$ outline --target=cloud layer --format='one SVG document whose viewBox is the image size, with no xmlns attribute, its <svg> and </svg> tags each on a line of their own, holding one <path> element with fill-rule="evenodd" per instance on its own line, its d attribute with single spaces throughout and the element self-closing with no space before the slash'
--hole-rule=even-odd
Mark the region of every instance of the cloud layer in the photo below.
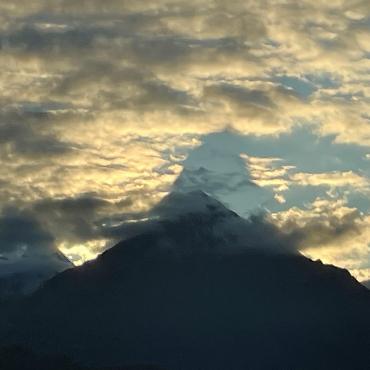
<svg viewBox="0 0 370 370">
<path fill-rule="evenodd" d="M 181 0 L 69 1 L 19 0 L 16 5 L 4 2 L 0 6 L 0 103 L 0 202 L 3 212 L 11 206 L 20 214 L 31 214 L 36 224 L 41 223 L 56 245 L 77 258 L 89 258 L 110 243 L 97 232 L 102 226 L 147 210 L 167 193 L 183 169 L 186 157 L 202 143 L 207 135 L 227 129 L 237 135 L 277 138 L 295 132 L 297 127 L 304 127 L 319 138 L 331 137 L 333 144 L 367 148 L 370 144 L 369 71 L 370 9 L 366 0 L 333 1 L 253 0 L 234 1 L 212 0 L 185 1 Z M 208 190 L 228 182 L 228 189 L 221 187 L 228 203 L 232 193 L 259 187 L 258 202 L 265 202 L 268 191 L 281 204 L 287 201 L 285 212 L 292 206 L 287 196 L 288 188 L 324 188 L 332 194 L 352 190 L 368 195 L 368 174 L 356 167 L 323 169 L 318 166 L 309 171 L 296 164 L 284 162 L 284 156 L 252 153 L 245 148 L 234 155 L 244 161 L 248 175 L 240 169 L 231 173 L 205 168 Z M 185 171 L 195 187 L 199 165 Z"/>
</svg>

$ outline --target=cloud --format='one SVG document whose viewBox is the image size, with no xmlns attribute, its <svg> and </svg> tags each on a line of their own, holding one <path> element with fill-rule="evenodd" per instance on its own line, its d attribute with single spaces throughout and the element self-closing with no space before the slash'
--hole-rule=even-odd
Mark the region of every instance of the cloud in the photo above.
<svg viewBox="0 0 370 370">
<path fill-rule="evenodd" d="M 53 233 L 60 240 L 74 242 L 84 242 L 95 238 L 99 239 L 98 225 L 95 224 L 100 216 L 105 212 L 109 212 L 113 215 L 115 205 L 97 197 L 85 195 L 77 198 L 47 199 L 40 200 L 32 205 L 32 211 Z M 122 206 L 130 203 L 129 199 L 125 202 L 121 202 Z"/>
<path fill-rule="evenodd" d="M 279 162 L 281 162 L 281 158 L 257 157 L 253 157 L 243 153 L 239 155 L 246 163 L 251 174 L 251 178 L 256 185 L 263 187 L 267 186 L 271 186 L 275 191 L 280 192 L 287 190 L 289 186 L 290 182 L 288 172 L 295 168 L 294 166 L 284 165 L 279 165 Z"/>
<path fill-rule="evenodd" d="M 347 124 L 359 110 L 352 105 L 343 109 L 335 96 L 329 96 L 327 86 L 317 86 L 315 96 L 303 102 L 293 87 L 284 85 L 284 78 L 276 84 L 276 76 L 290 75 L 314 81 L 327 72 L 334 76 L 332 67 L 342 63 L 340 71 L 335 70 L 339 84 L 334 90 L 338 92 L 350 86 L 349 75 L 358 81 L 351 54 L 341 53 L 338 61 L 339 48 L 346 50 L 354 47 L 346 41 L 346 35 L 361 29 L 361 21 L 346 16 L 346 7 L 339 3 L 332 7 L 318 6 L 305 2 L 299 7 L 292 1 L 283 6 L 278 1 L 267 4 L 252 1 L 227 4 L 223 2 L 205 1 L 195 3 L 156 1 L 149 7 L 140 2 L 136 5 L 110 1 L 103 6 L 94 1 L 83 8 L 63 1 L 51 7 L 40 1 L 30 7 L 25 4 L 23 11 L 3 6 L 7 21 L 2 32 L 4 75 L 10 90 L 6 95 L 13 101 L 31 99 L 41 105 L 50 97 L 68 106 L 75 114 L 74 125 L 67 124 L 71 117 L 59 115 L 59 119 L 79 138 L 78 125 L 100 126 L 99 122 L 104 121 L 108 132 L 119 119 L 127 131 L 146 134 L 155 130 L 157 136 L 163 129 L 190 134 L 198 134 L 215 131 L 229 125 L 243 132 L 255 134 L 271 134 L 290 130 L 297 119 L 319 123 L 322 133 L 337 133 L 339 140 L 366 140 L 366 125 L 362 116 L 356 115 L 361 130 L 351 131 Z M 323 43 L 330 33 L 337 36 L 326 49 Z M 358 66 L 361 71 L 365 62 L 360 54 Z M 298 63 L 304 72 L 300 74 L 294 70 Z M 329 65 L 313 64 L 326 59 Z M 17 70 L 13 69 L 11 61 L 16 62 Z"/>
<path fill-rule="evenodd" d="M 38 223 L 39 222 L 26 212 L 20 212 L 15 209 L 4 209 L 0 217 L 0 254 L 16 254 L 28 250 L 28 249 L 37 252 L 42 252 L 50 249 L 54 249 L 54 237 Z"/>
<path fill-rule="evenodd" d="M 194 166 L 183 171 L 185 157 L 202 142 L 208 134 L 228 129 L 232 132 L 277 140 L 303 126 L 320 138 L 331 137 L 344 152 L 343 143 L 364 147 L 370 145 L 369 106 L 370 92 L 367 74 L 369 67 L 368 48 L 369 28 L 366 22 L 370 15 L 366 0 L 326 2 L 262 0 L 225 1 L 211 0 L 185 1 L 158 0 L 154 1 L 82 0 L 32 1 L 18 0 L 17 6 L 4 2 L 0 6 L 0 93 L 1 97 L 0 124 L 0 202 L 3 208 L 10 206 L 30 210 L 46 223 L 64 249 L 85 243 L 101 245 L 96 224 L 100 218 L 114 219 L 129 212 L 145 212 L 168 192 L 180 173 L 186 173 L 192 187 L 201 186 L 224 195 L 229 203 L 233 193 L 239 193 L 237 200 L 241 203 L 240 189 L 249 187 L 252 180 L 262 196 L 247 196 L 244 203 L 263 204 L 267 195 L 275 198 L 280 205 L 290 205 L 287 191 L 297 187 L 311 187 L 368 194 L 368 173 L 358 171 L 357 162 L 346 168 L 303 168 L 275 153 L 263 154 L 240 150 L 235 155 L 243 154 L 247 170 L 216 171 L 208 168 L 205 175 L 196 173 L 201 166 Z M 92 214 L 84 221 L 78 206 Z M 118 206 L 129 198 L 132 205 Z M 176 185 L 185 179 L 182 174 Z"/>
<path fill-rule="evenodd" d="M 282 193 L 287 191 L 293 187 L 322 187 L 329 188 L 332 192 L 339 188 L 349 188 L 354 192 L 359 192 L 368 193 L 370 183 L 368 177 L 362 174 L 357 173 L 353 171 L 331 171 L 319 173 L 307 172 L 299 172 L 295 165 L 285 164 L 282 158 L 266 157 L 256 157 L 250 156 L 245 153 L 240 154 L 241 159 L 245 161 L 247 167 L 251 174 L 252 181 L 257 185 L 263 187 L 272 187 L 278 200 L 283 201 L 284 199 Z"/>
<path fill-rule="evenodd" d="M 343 30 L 357 32 L 356 21 L 347 17 L 341 3 L 332 8 L 304 3 L 299 7 L 293 2 L 283 6 L 277 2 L 269 5 L 251 1 L 226 4 L 222 2 L 202 1 L 202 5 L 181 1 L 176 3 L 157 1 L 149 8 L 140 2 L 136 5 L 110 2 L 103 6 L 91 2 L 81 14 L 82 8 L 65 3 L 49 7 L 39 1 L 32 7 L 25 5 L 22 12 L 5 6 L 8 21 L 3 32 L 5 76 L 18 83 L 12 84 L 13 96 L 30 96 L 41 103 L 50 96 L 73 105 L 77 109 L 87 109 L 95 124 L 104 119 L 117 117 L 117 109 L 123 116 L 129 111 L 133 118 L 143 114 L 143 110 L 162 107 L 162 116 L 146 114 L 150 128 L 157 127 L 159 131 L 166 125 L 187 133 L 202 133 L 221 129 L 228 123 L 243 132 L 262 134 L 286 131 L 293 127 L 296 116 L 316 122 L 321 119 L 323 132 L 329 133 L 341 110 L 335 99 L 325 100 L 325 107 L 317 97 L 327 90 L 323 85 L 312 99 L 303 103 L 293 88 L 275 82 L 276 75 L 283 76 L 289 68 L 289 75 L 299 75 L 294 69 L 298 61 L 307 75 L 312 76 L 333 72 L 329 66 L 312 64 L 326 58 L 336 66 L 339 59 L 332 53 L 335 45 L 346 50 L 353 47 L 346 42 Z M 354 65 L 348 56 L 342 53 L 340 60 L 351 73 Z M 322 40 L 330 33 L 338 36 L 326 50 Z M 17 75 L 8 62 L 14 59 L 24 72 Z M 182 119 L 184 112 L 196 121 L 195 125 Z M 147 131 L 146 125 L 137 125 L 130 130 Z M 170 111 L 173 115 L 170 119 L 180 123 L 168 125 L 167 115 Z M 339 121 L 337 132 L 342 141 L 344 132 Z M 29 85 L 33 86 L 32 94 L 25 94 Z M 344 119 L 349 119 L 348 112 L 343 112 Z M 221 104 L 225 110 L 214 109 Z M 279 25 L 275 19 L 285 19 Z M 317 22 L 309 22 L 313 15 Z M 364 135 L 367 126 L 362 124 Z M 295 42 L 300 39 L 308 42 Z"/>
<path fill-rule="evenodd" d="M 238 172 L 230 172 L 222 173 L 209 170 L 203 167 L 200 167 L 195 169 L 187 168 L 182 171 L 176 180 L 173 185 L 173 189 L 180 191 L 187 192 L 199 190 L 215 195 L 219 193 L 231 193 L 243 190 L 248 191 L 250 187 L 257 187 L 253 182 L 249 181 L 248 177 Z"/>
<path fill-rule="evenodd" d="M 336 187 L 351 186 L 353 185 L 357 188 L 363 188 L 369 186 L 369 180 L 365 177 L 358 174 L 353 171 L 348 171 L 344 172 L 334 171 L 336 172 L 324 173 L 296 173 L 292 175 L 291 180 L 296 183 L 303 186 L 311 185 L 312 186 L 318 186 L 323 185 L 332 187 Z"/>
<path fill-rule="evenodd" d="M 303 208 L 293 207 L 285 211 L 271 214 L 269 218 L 279 229 L 293 240 L 293 244 L 299 250 L 311 258 L 320 258 L 324 262 L 346 267 L 361 280 L 367 279 L 370 275 L 370 268 L 366 265 L 369 258 L 369 251 L 370 235 L 369 231 L 370 217 L 360 212 L 355 208 L 348 206 L 345 199 L 334 200 L 318 198 L 312 203 Z"/>
<path fill-rule="evenodd" d="M 294 234 L 297 239 L 297 245 L 301 248 L 318 248 L 330 244 L 335 244 L 341 241 L 341 237 L 347 240 L 360 232 L 362 217 L 358 209 L 346 207 L 343 201 L 338 201 L 332 202 L 328 200 L 318 198 L 310 205 L 306 209 L 292 208 L 285 212 L 281 212 L 275 216 L 285 232 Z"/>
<path fill-rule="evenodd" d="M 0 137 L 1 151 L 4 156 L 14 155 L 35 158 L 46 155 L 55 156 L 68 154 L 73 148 L 71 144 L 61 140 L 47 130 L 42 130 L 47 120 L 47 115 L 40 111 L 25 113 L 7 112 L 4 114 L 0 115 Z"/>
<path fill-rule="evenodd" d="M 32 212 L 13 208 L 2 209 L 0 216 L 0 279 L 2 279 L 3 287 L 2 294 L 11 294 L 28 293 L 34 290 L 45 280 L 57 273 L 73 266 L 71 262 L 60 253 L 57 247 L 56 240 L 50 230 L 38 220 Z"/>
</svg>

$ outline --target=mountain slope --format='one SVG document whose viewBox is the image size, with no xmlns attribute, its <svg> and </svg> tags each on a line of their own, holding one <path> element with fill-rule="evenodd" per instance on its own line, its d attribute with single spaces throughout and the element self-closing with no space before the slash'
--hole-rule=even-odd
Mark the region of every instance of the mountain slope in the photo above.
<svg viewBox="0 0 370 370">
<path fill-rule="evenodd" d="M 363 281 L 362 284 L 369 289 L 370 289 L 370 280 L 366 280 L 368 281 Z"/>
<path fill-rule="evenodd" d="M 80 267 L 63 272 L 50 280 L 30 298 L 21 305 L 12 308 L 3 325 L 2 342 L 28 345 L 38 351 L 65 353 L 80 361 L 94 365 L 122 365 L 140 363 L 152 363 L 170 369 L 231 369 L 366 369 L 370 360 L 370 292 L 360 284 L 345 270 L 315 262 L 284 248 L 277 253 L 272 251 L 272 240 L 281 238 L 275 245 L 277 249 L 284 241 L 275 229 L 259 220 L 245 221 L 212 199 L 197 193 L 189 195 L 173 195 L 154 211 L 159 217 L 158 224 L 144 233 L 119 243 L 95 260 Z M 202 204 L 181 213 L 181 204 L 194 201 L 194 197 Z M 234 242 L 239 246 L 233 249 Z"/>
</svg>

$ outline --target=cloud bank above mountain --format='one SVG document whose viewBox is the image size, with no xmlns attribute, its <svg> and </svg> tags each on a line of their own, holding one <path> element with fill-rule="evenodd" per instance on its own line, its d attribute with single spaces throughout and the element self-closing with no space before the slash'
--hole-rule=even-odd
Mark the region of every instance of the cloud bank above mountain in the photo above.
<svg viewBox="0 0 370 370">
<path fill-rule="evenodd" d="M 173 186 L 194 188 L 198 184 L 204 190 L 212 192 L 243 215 L 264 206 L 274 213 L 285 212 L 275 218 L 283 225 L 282 218 L 297 207 L 296 217 L 308 217 L 317 198 L 332 202 L 347 201 L 346 207 L 358 209 L 358 223 L 366 225 L 368 217 L 370 125 L 368 69 L 369 65 L 370 11 L 366 1 L 308 1 L 252 0 L 227 2 L 223 0 L 156 0 L 149 3 L 143 0 L 69 1 L 21 1 L 0 4 L 0 90 L 0 202 L 3 214 L 10 206 L 20 214 L 32 214 L 35 224 L 40 224 L 55 245 L 79 262 L 92 258 L 111 241 L 99 232 L 103 224 L 113 225 L 146 211 L 160 200 Z M 207 163 L 186 161 L 216 132 L 221 132 L 218 149 L 231 145 L 222 132 L 234 137 L 233 144 L 241 150 L 232 152 L 232 160 L 224 159 L 213 150 L 205 154 Z M 367 238 L 362 236 L 360 258 L 348 265 L 348 258 L 327 258 L 370 276 Z M 218 163 L 209 164 L 211 156 L 218 157 Z M 224 169 L 233 162 L 232 171 Z"/>
</svg>

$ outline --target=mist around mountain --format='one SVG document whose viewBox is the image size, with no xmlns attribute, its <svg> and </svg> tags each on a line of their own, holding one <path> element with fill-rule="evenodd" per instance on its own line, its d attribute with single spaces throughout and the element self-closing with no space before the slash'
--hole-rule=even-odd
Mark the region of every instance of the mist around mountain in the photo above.
<svg viewBox="0 0 370 370">
<path fill-rule="evenodd" d="M 202 192 L 171 194 L 152 210 L 151 217 L 136 228 L 132 235 L 105 252 L 96 259 L 78 267 L 64 271 L 49 280 L 29 298 L 3 309 L 0 321 L 0 345 L 18 344 L 38 354 L 62 353 L 83 366 L 98 367 L 150 364 L 172 370 L 240 370 L 291 369 L 310 370 L 367 369 L 370 362 L 370 291 L 354 279 L 346 270 L 313 261 L 299 254 L 294 247 L 295 236 L 286 236 L 260 216 L 245 220 Z"/>
</svg>

